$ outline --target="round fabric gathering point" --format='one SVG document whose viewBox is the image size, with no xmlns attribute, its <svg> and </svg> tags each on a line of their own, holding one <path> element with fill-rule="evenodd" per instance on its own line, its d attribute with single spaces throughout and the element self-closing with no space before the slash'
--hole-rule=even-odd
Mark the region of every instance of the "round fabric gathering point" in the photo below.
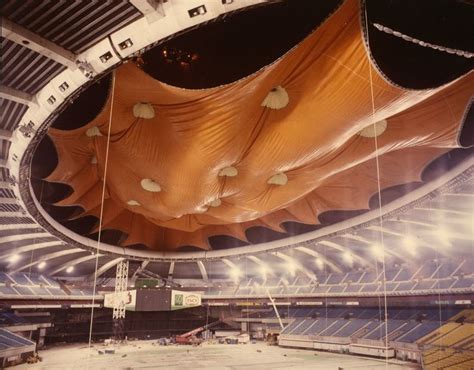
<svg viewBox="0 0 474 370">
<path fill-rule="evenodd" d="M 287 184 L 288 180 L 288 178 L 286 174 L 281 172 L 274 175 L 268 179 L 267 183 L 273 185 L 277 185 L 282 186 Z"/>
<path fill-rule="evenodd" d="M 153 107 L 150 103 L 138 102 L 140 103 L 136 103 L 133 107 L 133 113 L 134 117 L 139 118 L 147 119 L 151 119 L 155 117 L 155 112 Z"/>
<path fill-rule="evenodd" d="M 287 106 L 289 102 L 289 96 L 287 92 L 284 88 L 280 86 L 276 86 L 271 90 L 263 101 L 261 105 L 268 108 L 273 109 L 281 109 Z"/>
<path fill-rule="evenodd" d="M 161 189 L 160 185 L 153 180 L 152 179 L 144 178 L 146 179 L 142 179 L 140 183 L 142 188 L 147 191 L 152 192 L 160 192 L 161 190 Z"/>
<path fill-rule="evenodd" d="M 384 133 L 387 127 L 387 122 L 386 120 L 382 120 L 375 123 L 376 124 L 371 124 L 367 126 L 359 132 L 360 136 L 368 138 L 372 138 L 377 137 Z"/>
</svg>

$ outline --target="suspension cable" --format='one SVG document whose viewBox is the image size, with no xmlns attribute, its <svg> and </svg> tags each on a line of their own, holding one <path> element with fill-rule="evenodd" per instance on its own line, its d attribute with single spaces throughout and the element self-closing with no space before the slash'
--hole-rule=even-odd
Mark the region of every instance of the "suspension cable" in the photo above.
<svg viewBox="0 0 474 370">
<path fill-rule="evenodd" d="M 380 242 L 380 246 L 382 250 L 382 279 L 384 299 L 384 311 L 385 341 L 385 357 L 386 361 L 385 364 L 388 369 L 388 314 L 387 301 L 386 278 L 385 251 L 383 228 L 383 219 L 382 202 L 380 178 L 380 168 L 378 148 L 378 140 L 376 134 L 374 136 L 374 142 L 375 156 L 377 180 L 377 189 L 379 208 Z M 369 60 L 368 64 L 369 70 L 369 77 L 371 98 L 372 116 L 372 122 L 374 133 L 376 133 L 374 88 L 373 84 L 372 67 Z M 365 6 L 365 24 L 367 32 L 367 43 L 370 44 L 369 38 L 367 6 Z"/>
<path fill-rule="evenodd" d="M 102 188 L 101 201 L 99 221 L 99 226 L 97 243 L 96 247 L 95 266 L 93 284 L 93 292 L 91 312 L 89 333 L 88 346 L 89 350 L 91 347 L 94 311 L 97 277 L 98 263 L 102 230 L 103 215 L 104 209 L 104 204 L 106 188 L 106 179 L 108 166 L 109 152 L 111 134 L 112 118 L 114 104 L 115 84 L 115 71 L 113 71 L 112 74 L 111 92 L 110 99 L 111 100 L 108 127 L 105 157 L 103 180 Z"/>
</svg>

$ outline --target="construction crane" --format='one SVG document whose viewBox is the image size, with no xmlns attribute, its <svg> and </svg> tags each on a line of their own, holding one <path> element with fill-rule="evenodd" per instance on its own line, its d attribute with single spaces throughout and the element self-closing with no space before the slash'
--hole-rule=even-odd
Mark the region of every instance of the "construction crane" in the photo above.
<svg viewBox="0 0 474 370">
<path fill-rule="evenodd" d="M 275 302 L 268 289 L 269 288 L 266 288 L 266 292 L 269 298 L 274 310 L 280 325 L 281 329 L 285 328 L 284 327 L 284 326 L 281 319 L 279 312 L 275 304 Z"/>
<path fill-rule="evenodd" d="M 183 334 L 176 336 L 176 343 L 179 344 L 200 344 L 202 340 L 196 339 L 196 335 L 205 330 L 207 330 L 215 326 L 220 323 L 221 323 L 221 320 L 218 320 L 214 322 L 197 328 Z"/>
</svg>

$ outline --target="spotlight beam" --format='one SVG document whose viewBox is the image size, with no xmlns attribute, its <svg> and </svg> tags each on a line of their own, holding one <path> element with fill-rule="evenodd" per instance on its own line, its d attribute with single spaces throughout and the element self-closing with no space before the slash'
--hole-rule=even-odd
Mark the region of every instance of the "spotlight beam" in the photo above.
<svg viewBox="0 0 474 370">
<path fill-rule="evenodd" d="M 407 235 L 402 233 L 395 232 L 384 227 L 374 225 L 367 228 L 367 229 L 375 231 L 377 231 L 385 233 L 385 234 L 395 236 L 402 239 L 401 243 L 405 243 L 403 239 L 405 239 Z M 406 256 L 404 256 L 401 254 L 391 249 L 387 248 L 386 249 L 386 253 L 394 256 L 402 260 L 406 260 Z M 417 241 L 418 243 L 423 245 L 427 247 L 431 247 L 429 244 L 420 240 L 421 241 Z"/>
<path fill-rule="evenodd" d="M 338 273 L 343 273 L 342 269 L 340 268 L 325 256 L 322 254 L 309 248 L 305 247 L 296 247 L 295 249 L 300 252 L 304 253 L 313 257 L 319 258 L 326 264 L 334 271 Z"/>
<path fill-rule="evenodd" d="M 295 270 L 299 270 L 304 273 L 307 277 L 311 279 L 315 279 L 315 274 L 311 271 L 306 268 L 292 258 L 285 254 L 281 252 L 275 252 L 275 255 L 280 258 L 286 262 L 291 263 L 295 265 Z"/>
<path fill-rule="evenodd" d="M 324 240 L 322 241 L 318 241 L 318 244 L 324 245 L 332 248 L 342 253 L 347 252 L 351 253 L 352 251 L 348 248 L 337 243 L 328 240 Z M 353 254 L 353 258 L 363 265 L 369 265 L 373 266 L 373 264 L 364 258 L 356 254 Z"/>
<path fill-rule="evenodd" d="M 79 248 L 72 248 L 74 249 L 70 249 L 56 252 L 40 256 L 38 259 L 33 262 L 26 264 L 25 264 L 14 269 L 8 272 L 13 273 L 18 272 L 31 266 L 37 265 L 38 264 L 42 262 L 46 262 L 52 259 L 72 254 L 84 253 L 85 251 L 83 249 Z"/>
<path fill-rule="evenodd" d="M 71 260 L 59 266 L 52 271 L 48 273 L 48 275 L 53 276 L 62 271 L 66 269 L 71 265 L 75 265 L 74 266 L 79 264 L 96 258 L 95 254 L 91 255 L 84 256 L 73 260 Z M 103 255 L 99 255 L 99 258 L 103 257 Z"/>
</svg>

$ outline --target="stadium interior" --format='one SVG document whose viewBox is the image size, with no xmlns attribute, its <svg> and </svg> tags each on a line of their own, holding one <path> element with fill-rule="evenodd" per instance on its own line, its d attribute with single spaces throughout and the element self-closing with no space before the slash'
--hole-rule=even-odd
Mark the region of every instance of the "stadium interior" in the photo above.
<svg viewBox="0 0 474 370">
<path fill-rule="evenodd" d="M 0 3 L 1 22 L 0 97 L 0 369 L 142 368 L 185 369 L 474 369 L 474 2 L 465 0 L 47 0 L 5 0 Z"/>
</svg>

